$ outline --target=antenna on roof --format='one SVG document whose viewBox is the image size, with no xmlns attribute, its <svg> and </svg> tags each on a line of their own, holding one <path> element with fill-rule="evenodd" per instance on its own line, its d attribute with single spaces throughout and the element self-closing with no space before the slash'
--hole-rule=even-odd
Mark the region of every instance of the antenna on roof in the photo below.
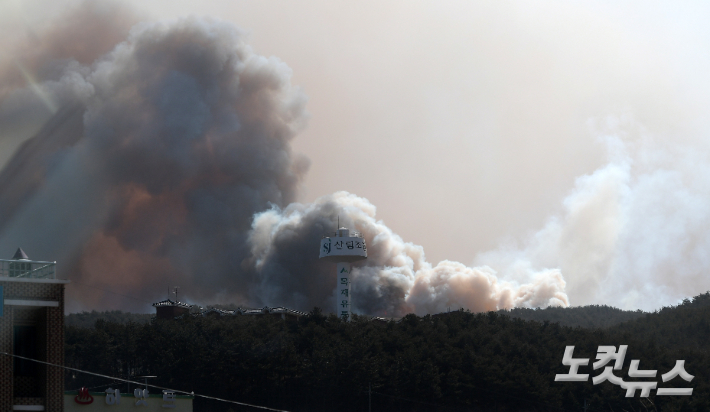
<svg viewBox="0 0 710 412">
<path fill-rule="evenodd" d="M 176 299 L 176 303 L 179 302 L 178 297 L 178 292 L 179 286 L 175 286 L 174 289 L 174 291 Z"/>
</svg>

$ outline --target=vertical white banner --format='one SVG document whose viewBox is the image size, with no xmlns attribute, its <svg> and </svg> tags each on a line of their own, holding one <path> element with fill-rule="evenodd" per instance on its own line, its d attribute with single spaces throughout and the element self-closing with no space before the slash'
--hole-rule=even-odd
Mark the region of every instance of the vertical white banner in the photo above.
<svg viewBox="0 0 710 412">
<path fill-rule="evenodd" d="M 340 262 L 337 265 L 337 281 L 336 314 L 342 319 L 348 321 L 350 320 L 351 310 L 350 278 L 351 268 L 350 263 Z"/>
</svg>

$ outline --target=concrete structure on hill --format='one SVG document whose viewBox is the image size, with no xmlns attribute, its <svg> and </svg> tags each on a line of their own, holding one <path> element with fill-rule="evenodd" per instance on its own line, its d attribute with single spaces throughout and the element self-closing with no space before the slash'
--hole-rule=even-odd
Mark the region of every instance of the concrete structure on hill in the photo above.
<svg viewBox="0 0 710 412">
<path fill-rule="evenodd" d="M 173 319 L 180 316 L 189 314 L 191 309 L 195 306 L 189 304 L 177 301 L 173 301 L 169 299 L 155 303 L 154 302 L 152 306 L 156 308 L 156 317 L 160 319 Z"/>
<path fill-rule="evenodd" d="M 32 261 L 23 250 L 19 248 L 12 259 L 0 259 L 0 352 L 60 365 L 64 363 L 64 287 L 69 281 L 56 278 L 56 262 Z M 24 410 L 29 411 L 49 411 L 58 412 L 63 410 L 64 369 L 5 355 L 0 355 L 0 411 Z"/>
<path fill-rule="evenodd" d="M 324 236 L 321 241 L 320 254 L 319 258 L 328 261 L 337 263 L 336 274 L 337 289 L 336 296 L 336 315 L 345 320 L 349 320 L 351 316 L 352 297 L 351 292 L 351 262 L 367 259 L 367 249 L 365 240 L 361 234 L 350 230 L 344 227 L 340 227 L 332 237 Z"/>
</svg>

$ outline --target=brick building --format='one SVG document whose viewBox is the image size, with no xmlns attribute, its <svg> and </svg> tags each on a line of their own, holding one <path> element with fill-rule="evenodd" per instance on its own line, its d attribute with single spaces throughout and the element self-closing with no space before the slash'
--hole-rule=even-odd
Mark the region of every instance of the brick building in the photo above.
<svg viewBox="0 0 710 412">
<path fill-rule="evenodd" d="M 13 354 L 54 364 L 63 365 L 64 355 L 64 285 L 70 281 L 56 279 L 56 262 L 33 261 L 19 248 L 12 259 L 0 259 L 0 352 Z M 64 372 L 61 368 L 53 367 L 0 354 L 0 412 L 13 411 L 63 411 L 63 382 Z"/>
</svg>

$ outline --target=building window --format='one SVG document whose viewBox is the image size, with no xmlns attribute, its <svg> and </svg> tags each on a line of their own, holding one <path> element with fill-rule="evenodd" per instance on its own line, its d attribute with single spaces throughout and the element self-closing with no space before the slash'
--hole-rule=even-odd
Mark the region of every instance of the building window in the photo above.
<svg viewBox="0 0 710 412">
<path fill-rule="evenodd" d="M 31 264 L 28 262 L 14 262 L 9 264 L 10 277 L 20 277 L 27 273 L 31 271 Z"/>
<path fill-rule="evenodd" d="M 16 325 L 14 328 L 14 354 L 20 356 L 32 359 L 37 359 L 37 331 L 35 326 Z M 14 358 L 14 375 L 19 376 L 36 377 L 38 372 L 37 363 L 22 359 Z"/>
</svg>

